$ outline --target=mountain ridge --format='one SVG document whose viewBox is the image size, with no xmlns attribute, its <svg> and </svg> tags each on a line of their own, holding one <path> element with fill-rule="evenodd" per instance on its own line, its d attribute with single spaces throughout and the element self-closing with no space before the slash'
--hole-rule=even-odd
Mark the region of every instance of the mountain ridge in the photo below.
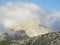
<svg viewBox="0 0 60 45">
<path fill-rule="evenodd" d="M 44 26 L 41 21 L 40 18 L 33 16 L 32 16 L 31 20 L 25 20 L 25 22 L 20 23 L 20 22 L 8 28 L 12 31 L 15 32 L 20 30 L 24 30 L 26 34 L 30 37 L 33 37 L 39 35 L 45 34 L 51 32 L 52 32 L 52 30 Z M 36 16 L 37 16 L 37 15 L 36 14 Z M 11 23 L 11 25 L 12 25 L 12 24 Z"/>
</svg>

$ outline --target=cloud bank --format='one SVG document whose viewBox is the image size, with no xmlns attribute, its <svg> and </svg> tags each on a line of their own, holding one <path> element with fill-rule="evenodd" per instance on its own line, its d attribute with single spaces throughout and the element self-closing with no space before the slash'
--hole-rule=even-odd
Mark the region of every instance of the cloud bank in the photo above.
<svg viewBox="0 0 60 45">
<path fill-rule="evenodd" d="M 47 16 L 46 17 L 47 22 L 46 25 L 47 25 L 51 28 L 57 31 L 60 30 L 60 12 L 55 12 L 53 13 L 52 13 Z"/>
<path fill-rule="evenodd" d="M 0 23 L 2 24 L 7 28 L 8 28 L 14 25 L 20 24 L 24 22 L 29 21 L 33 19 L 38 19 L 46 26 L 50 27 L 50 28 L 59 30 L 60 28 L 60 12 L 56 12 L 49 14 L 49 11 L 33 3 L 17 3 L 19 2 L 15 3 L 7 2 L 9 3 L 4 4 L 6 5 L 1 5 L 0 8 Z"/>
<path fill-rule="evenodd" d="M 36 5 L 32 3 L 12 3 L 10 2 L 4 5 L 0 6 L 0 19 L 1 21 L 0 21 L 4 26 L 8 27 L 21 23 L 28 21 L 29 21 L 36 18 L 39 19 L 40 19 L 40 15 L 44 15 L 47 14 L 47 10 L 43 9 L 43 8 Z M 2 21 L 2 20 L 3 20 L 4 21 Z"/>
</svg>

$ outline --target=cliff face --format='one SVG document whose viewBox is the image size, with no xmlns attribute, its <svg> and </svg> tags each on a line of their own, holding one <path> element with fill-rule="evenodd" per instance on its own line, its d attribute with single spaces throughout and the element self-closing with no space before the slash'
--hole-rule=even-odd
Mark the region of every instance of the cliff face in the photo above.
<svg viewBox="0 0 60 45">
<path fill-rule="evenodd" d="M 51 32 L 53 33 L 48 33 L 44 35 L 42 35 L 35 37 L 31 38 L 29 42 L 28 41 L 28 45 L 60 45 L 60 32 Z"/>
<path fill-rule="evenodd" d="M 43 25 L 41 23 L 38 19 L 33 19 L 35 20 L 29 20 L 31 21 L 24 22 L 15 26 L 10 27 L 11 30 L 15 32 L 20 30 L 24 30 L 26 34 L 30 37 L 34 37 L 35 36 L 44 34 L 52 32 L 53 31 L 49 29 Z"/>
</svg>

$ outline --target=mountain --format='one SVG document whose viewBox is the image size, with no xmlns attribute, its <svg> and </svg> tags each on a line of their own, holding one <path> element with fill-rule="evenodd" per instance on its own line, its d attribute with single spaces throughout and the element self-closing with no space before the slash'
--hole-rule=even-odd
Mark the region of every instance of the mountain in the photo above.
<svg viewBox="0 0 60 45">
<path fill-rule="evenodd" d="M 39 20 L 35 19 L 33 20 L 29 20 L 31 21 L 24 22 L 15 26 L 10 27 L 11 30 L 15 32 L 16 32 L 20 30 L 24 30 L 26 34 L 30 37 L 34 37 L 35 36 L 44 34 L 52 32 L 52 30 L 48 28 L 43 25 L 42 24 Z M 18 32 L 18 33 L 19 33 L 20 32 Z"/>
<path fill-rule="evenodd" d="M 6 40 L 5 39 L 5 35 L 1 34 L 0 35 L 0 41 Z"/>
<path fill-rule="evenodd" d="M 18 39 L 23 40 L 29 38 L 29 37 L 25 32 L 24 30 L 20 30 L 15 32 L 15 37 Z"/>
<path fill-rule="evenodd" d="M 60 45 L 60 32 L 53 32 L 49 33 L 46 34 L 42 35 L 41 35 L 31 38 L 27 45 Z"/>
<path fill-rule="evenodd" d="M 23 40 L 12 40 L 10 42 L 13 42 L 11 45 L 13 45 L 13 43 L 17 45 L 60 45 L 60 32 L 51 32 L 43 35 L 39 35 L 39 36 L 31 37 L 31 38 L 28 38 Z M 15 42 L 15 43 L 14 43 Z"/>
</svg>

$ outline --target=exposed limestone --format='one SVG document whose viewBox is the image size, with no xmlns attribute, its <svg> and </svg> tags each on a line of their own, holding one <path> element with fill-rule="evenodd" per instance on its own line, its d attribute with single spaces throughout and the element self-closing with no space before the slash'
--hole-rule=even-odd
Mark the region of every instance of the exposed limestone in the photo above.
<svg viewBox="0 0 60 45">
<path fill-rule="evenodd" d="M 33 37 L 36 36 L 41 35 L 52 32 L 52 30 L 48 28 L 43 25 L 42 25 L 40 21 L 36 19 L 33 20 L 28 22 L 25 22 L 21 24 L 19 24 L 10 28 L 13 32 L 14 31 L 24 30 L 29 37 Z"/>
</svg>

